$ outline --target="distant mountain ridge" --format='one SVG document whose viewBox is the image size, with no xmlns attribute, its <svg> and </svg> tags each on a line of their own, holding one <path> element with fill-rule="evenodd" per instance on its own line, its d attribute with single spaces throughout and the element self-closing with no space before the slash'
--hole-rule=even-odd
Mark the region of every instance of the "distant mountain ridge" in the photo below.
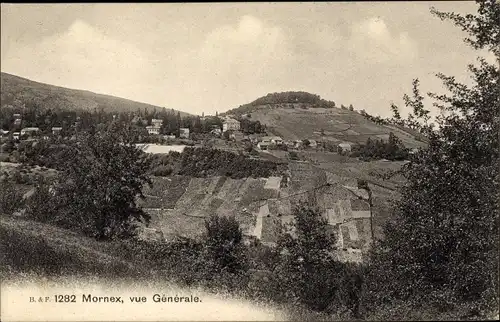
<svg viewBox="0 0 500 322">
<path fill-rule="evenodd" d="M 101 109 L 106 112 L 123 112 L 134 111 L 138 109 L 158 110 L 165 109 L 162 107 L 104 94 L 100 94 L 89 91 L 73 89 L 38 82 L 7 73 L 1 72 L 0 83 L 0 107 L 15 106 L 26 104 L 34 104 L 43 109 L 49 108 L 67 110 L 85 110 L 92 111 L 95 109 Z M 192 114 L 180 111 L 181 116 L 187 116 Z"/>
</svg>

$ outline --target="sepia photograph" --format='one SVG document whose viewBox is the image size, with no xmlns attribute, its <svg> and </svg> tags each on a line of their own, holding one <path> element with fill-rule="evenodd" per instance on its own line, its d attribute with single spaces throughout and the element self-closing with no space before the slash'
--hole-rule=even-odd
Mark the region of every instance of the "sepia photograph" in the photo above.
<svg viewBox="0 0 500 322">
<path fill-rule="evenodd" d="M 0 321 L 332 321 L 499 320 L 500 120 L 500 0 L 474 1 L 396 1 L 149 3 L 1 3 L 0 176 Z"/>
</svg>

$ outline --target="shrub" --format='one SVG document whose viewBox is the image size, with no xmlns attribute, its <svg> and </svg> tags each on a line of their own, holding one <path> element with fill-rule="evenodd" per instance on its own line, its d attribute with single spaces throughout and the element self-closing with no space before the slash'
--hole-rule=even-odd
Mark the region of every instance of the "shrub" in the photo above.
<svg viewBox="0 0 500 322">
<path fill-rule="evenodd" d="M 248 268 L 247 259 L 245 255 L 246 251 L 245 247 L 242 242 L 243 236 L 242 231 L 234 217 L 220 217 L 213 214 L 205 223 L 206 232 L 203 244 L 204 247 L 202 255 L 205 265 L 204 276 L 205 280 L 213 280 L 220 283 L 219 287 L 233 288 L 241 283 Z"/>
<path fill-rule="evenodd" d="M 362 281 L 362 273 L 352 267 L 337 261 L 333 253 L 334 249 L 334 240 L 328 230 L 326 221 L 322 216 L 319 210 L 306 203 L 299 203 L 293 210 L 294 219 L 293 234 L 284 229 L 278 241 L 278 250 L 280 254 L 280 260 L 275 269 L 275 276 L 278 287 L 278 298 L 302 304 L 316 311 L 341 312 L 343 309 L 353 316 L 358 316 Z"/>
<path fill-rule="evenodd" d="M 151 171 L 152 175 L 157 176 L 168 176 L 172 174 L 173 170 L 171 167 L 163 165 L 159 165 L 161 166 L 158 166 Z"/>
<path fill-rule="evenodd" d="M 22 194 L 18 191 L 13 183 L 9 180 L 2 180 L 1 185 L 3 186 L 0 190 L 0 214 L 5 215 L 10 215 L 23 206 L 23 198 Z"/>
</svg>

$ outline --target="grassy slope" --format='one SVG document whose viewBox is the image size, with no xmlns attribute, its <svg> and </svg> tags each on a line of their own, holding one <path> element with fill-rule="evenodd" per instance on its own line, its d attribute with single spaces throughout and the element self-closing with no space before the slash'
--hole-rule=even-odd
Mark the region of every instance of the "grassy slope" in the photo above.
<svg viewBox="0 0 500 322">
<path fill-rule="evenodd" d="M 230 110 L 223 115 L 251 115 L 251 120 L 257 120 L 266 125 L 268 129 L 272 134 L 281 136 L 285 139 L 307 139 L 330 140 L 335 142 L 344 141 L 358 143 L 365 143 L 368 137 L 387 139 L 389 133 L 393 132 L 402 140 L 407 147 L 412 148 L 426 145 L 419 141 L 419 135 L 412 130 L 400 127 L 378 125 L 362 116 L 358 112 L 334 107 L 333 102 L 321 103 L 318 95 L 302 92 L 291 95 L 289 91 L 267 95 L 252 102 Z M 322 129 L 325 135 L 319 134 Z"/>
<path fill-rule="evenodd" d="M 95 108 L 104 108 L 104 111 L 127 111 L 148 108 L 148 110 L 156 109 L 161 111 L 162 107 L 151 105 L 108 95 L 99 94 L 88 91 L 71 89 L 37 82 L 24 78 L 1 72 L 1 107 L 12 104 L 14 100 L 18 100 L 23 103 L 33 100 L 40 104 L 42 108 L 57 108 L 73 110 L 81 109 L 86 110 L 92 110 Z M 189 114 L 181 112 L 181 117 Z"/>
<path fill-rule="evenodd" d="M 2 216 L 0 220 L 0 236 L 1 246 L 0 257 L 2 264 L 2 276 L 7 277 L 14 272 L 33 272 L 43 275 L 70 275 L 110 277 L 139 277 L 146 273 L 152 274 L 143 267 L 136 265 L 117 256 L 116 245 L 109 243 L 98 242 L 94 240 L 64 229 L 45 224 L 22 219 Z"/>
<path fill-rule="evenodd" d="M 282 136 L 285 139 L 303 139 L 330 140 L 334 142 L 339 142 L 344 141 L 356 143 L 365 143 L 368 138 L 386 138 L 391 131 L 399 137 L 407 147 L 411 148 L 423 146 L 424 144 L 416 139 L 414 134 L 408 131 L 393 127 L 378 125 L 366 119 L 361 115 L 355 112 L 334 108 L 327 109 L 321 108 L 298 109 L 278 108 L 268 108 L 266 109 L 259 109 L 251 113 L 251 120 L 257 120 L 266 125 L 271 133 Z M 323 129 L 325 136 L 318 133 Z"/>
</svg>

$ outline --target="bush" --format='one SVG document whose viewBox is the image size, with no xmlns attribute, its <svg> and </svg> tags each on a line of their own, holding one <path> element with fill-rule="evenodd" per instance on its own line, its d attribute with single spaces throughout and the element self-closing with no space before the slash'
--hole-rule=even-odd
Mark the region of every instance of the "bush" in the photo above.
<svg viewBox="0 0 500 322">
<path fill-rule="evenodd" d="M 0 190 L 0 215 L 10 215 L 23 206 L 23 197 L 21 193 L 17 190 L 15 186 L 11 181 L 7 180 L 3 180 L 1 183 L 2 187 Z"/>
<path fill-rule="evenodd" d="M 157 176 L 168 176 L 172 174 L 173 170 L 171 167 L 163 165 L 159 165 L 161 166 L 158 166 L 151 171 L 152 175 Z"/>
<path fill-rule="evenodd" d="M 242 242 L 243 235 L 238 223 L 234 217 L 221 217 L 214 215 L 205 221 L 206 232 L 203 244 L 204 246 L 202 254 L 203 262 L 205 263 L 204 278 L 207 281 L 217 282 L 217 287 L 232 289 L 244 282 L 246 273 L 248 268 L 246 253 L 246 249 Z"/>
<path fill-rule="evenodd" d="M 337 261 L 333 253 L 334 249 L 334 241 L 327 228 L 327 222 L 322 216 L 319 210 L 305 203 L 299 203 L 294 209 L 294 235 L 290 234 L 287 230 L 283 230 L 278 242 L 278 251 L 281 255 L 278 263 L 274 269 L 278 295 L 278 299 L 302 304 L 313 310 L 340 313 L 344 311 L 353 316 L 358 316 L 362 283 L 362 272 L 354 267 Z"/>
<path fill-rule="evenodd" d="M 179 170 L 178 174 L 199 177 L 223 175 L 229 176 L 234 179 L 238 179 L 248 177 L 268 177 L 274 175 L 278 175 L 282 173 L 284 169 L 284 165 L 269 161 L 249 159 L 245 156 L 222 150 L 199 148 L 187 148 L 181 153 L 182 157 L 178 165 Z"/>
<path fill-rule="evenodd" d="M 57 223 L 58 216 L 63 215 L 58 212 L 63 206 L 63 200 L 54 195 L 49 183 L 43 180 L 36 183 L 35 190 L 34 194 L 26 201 L 26 215 L 31 218 L 38 221 L 42 222 Z"/>
</svg>

